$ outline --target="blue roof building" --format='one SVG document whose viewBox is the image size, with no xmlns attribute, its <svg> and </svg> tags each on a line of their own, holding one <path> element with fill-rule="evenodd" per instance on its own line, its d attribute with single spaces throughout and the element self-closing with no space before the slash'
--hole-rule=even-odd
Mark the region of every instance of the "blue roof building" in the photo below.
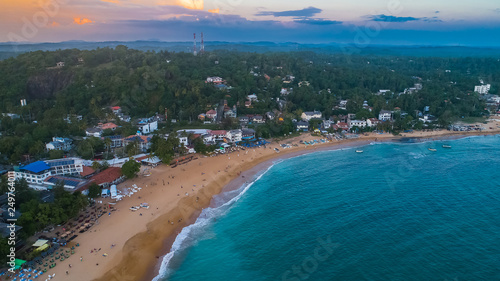
<svg viewBox="0 0 500 281">
<path fill-rule="evenodd" d="M 21 171 L 28 171 L 37 174 L 50 169 L 50 166 L 45 163 L 46 162 L 41 161 L 37 161 L 30 164 L 20 168 Z"/>
<path fill-rule="evenodd" d="M 54 160 L 38 161 L 22 167 L 15 169 L 15 178 L 18 179 L 24 178 L 30 187 L 39 190 L 44 190 L 55 182 L 48 181 L 44 181 L 51 176 L 64 176 L 68 183 L 73 183 L 68 176 L 71 175 L 79 175 L 83 170 L 83 160 L 76 158 L 64 158 Z M 79 186 L 75 186 L 71 184 L 65 184 L 65 187 L 69 189 L 79 188 Z"/>
</svg>

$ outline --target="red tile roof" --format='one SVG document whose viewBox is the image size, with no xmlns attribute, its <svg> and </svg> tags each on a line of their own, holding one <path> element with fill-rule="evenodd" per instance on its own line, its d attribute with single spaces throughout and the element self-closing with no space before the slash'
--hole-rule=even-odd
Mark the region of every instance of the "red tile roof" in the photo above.
<svg viewBox="0 0 500 281">
<path fill-rule="evenodd" d="M 109 129 L 113 129 L 119 127 L 115 124 L 110 122 L 111 123 L 106 123 L 102 125 L 101 124 L 101 128 L 102 130 Z"/>
<path fill-rule="evenodd" d="M 90 178 L 90 181 L 100 185 L 104 183 L 110 183 L 116 180 L 122 176 L 121 168 L 117 167 L 109 167 L 109 168 Z"/>
<path fill-rule="evenodd" d="M 83 177 L 85 177 L 90 175 L 96 172 L 95 171 L 93 168 L 87 166 L 83 166 L 83 171 L 79 174 Z"/>
<path fill-rule="evenodd" d="M 118 106 L 114 106 L 113 108 L 112 106 L 112 110 L 118 110 L 122 108 Z"/>
<path fill-rule="evenodd" d="M 213 135 L 226 135 L 227 131 L 223 130 L 214 130 L 210 133 Z"/>
<path fill-rule="evenodd" d="M 140 135 L 132 135 L 124 139 L 127 141 L 134 141 L 136 140 L 140 142 L 141 143 L 149 143 L 147 142 L 151 141 L 151 137 Z"/>
</svg>

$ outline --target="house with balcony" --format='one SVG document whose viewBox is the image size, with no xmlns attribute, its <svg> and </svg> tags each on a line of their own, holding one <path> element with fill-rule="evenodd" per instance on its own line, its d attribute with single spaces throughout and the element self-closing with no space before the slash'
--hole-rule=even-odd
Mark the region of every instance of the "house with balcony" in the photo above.
<svg viewBox="0 0 500 281">
<path fill-rule="evenodd" d="M 206 118 L 211 120 L 215 120 L 217 117 L 217 111 L 212 109 L 213 110 L 208 110 L 210 111 L 206 112 Z"/>
<path fill-rule="evenodd" d="M 392 112 L 387 110 L 381 110 L 379 113 L 379 118 L 377 118 L 381 121 L 391 121 L 392 119 Z"/>
<path fill-rule="evenodd" d="M 225 130 L 214 130 L 210 132 L 213 137 L 214 141 L 226 141 L 227 139 L 226 140 L 227 135 L 227 131 Z"/>
<path fill-rule="evenodd" d="M 67 176 L 78 176 L 83 170 L 83 160 L 78 158 L 65 158 L 61 159 L 38 161 L 32 163 L 25 166 L 17 167 L 14 168 L 15 180 L 23 178 L 27 181 L 29 187 L 38 190 L 47 190 L 51 185 L 44 180 L 52 176 L 65 176 L 69 180 L 71 179 Z"/>
<path fill-rule="evenodd" d="M 367 121 L 365 120 L 350 120 L 349 123 L 349 129 L 353 129 L 354 127 L 363 128 L 367 126 Z"/>
<path fill-rule="evenodd" d="M 151 117 L 153 118 L 145 118 L 139 119 L 136 125 L 137 125 L 138 131 L 139 131 L 144 135 L 150 134 L 158 129 L 158 122 L 155 118 Z"/>
<path fill-rule="evenodd" d="M 255 134 L 256 134 L 255 130 L 251 129 L 242 129 L 242 141 L 255 141 Z"/>
<path fill-rule="evenodd" d="M 372 127 L 376 127 L 380 122 L 381 121 L 375 118 L 370 118 L 366 120 L 367 122 L 367 126 Z"/>
<path fill-rule="evenodd" d="M 237 130 L 232 130 L 228 131 L 226 136 L 228 141 L 231 143 L 237 143 L 241 141 L 242 141 L 242 130 L 240 129 L 235 129 Z"/>
<path fill-rule="evenodd" d="M 321 119 L 322 117 L 322 113 L 319 111 L 314 111 L 312 112 L 303 112 L 301 116 L 302 120 L 305 121 L 310 121 L 312 119 Z"/>
<path fill-rule="evenodd" d="M 94 128 L 90 128 L 86 129 L 86 135 L 90 137 L 95 137 L 100 138 L 102 136 L 103 130 L 101 128 L 95 127 Z"/>
<path fill-rule="evenodd" d="M 309 127 L 309 123 L 305 121 L 299 121 L 294 124 L 295 125 L 296 131 L 308 131 Z"/>
<path fill-rule="evenodd" d="M 72 139 L 67 138 L 53 137 L 52 141 L 46 144 L 46 147 L 47 151 L 53 150 L 57 150 L 68 151 L 72 148 Z"/>
<path fill-rule="evenodd" d="M 148 148 L 149 150 L 151 146 L 151 137 L 142 135 L 132 135 L 128 137 L 126 137 L 123 141 L 123 145 L 126 146 L 131 143 L 135 142 L 138 144 L 139 148 L 142 152 L 147 152 Z"/>
</svg>

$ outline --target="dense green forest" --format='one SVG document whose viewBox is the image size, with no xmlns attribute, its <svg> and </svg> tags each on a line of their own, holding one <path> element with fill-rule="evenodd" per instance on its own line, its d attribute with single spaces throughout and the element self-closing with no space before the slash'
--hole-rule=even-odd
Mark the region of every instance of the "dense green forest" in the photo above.
<svg viewBox="0 0 500 281">
<path fill-rule="evenodd" d="M 5 161 L 15 162 L 20 160 L 22 155 L 43 155 L 45 142 L 50 141 L 53 136 L 84 136 L 84 129 L 106 119 L 109 106 L 117 105 L 133 117 L 146 117 L 167 111 L 169 120 L 174 119 L 183 124 L 196 121 L 199 114 L 215 107 L 221 99 L 226 99 L 229 106 L 238 105 L 238 115 L 251 114 L 263 114 L 268 111 L 279 109 L 277 101 L 282 87 L 293 88 L 282 111 L 296 117 L 303 111 L 319 110 L 327 117 L 333 114 L 354 113 L 364 117 L 375 117 L 382 108 L 392 110 L 396 106 L 410 114 L 429 105 L 431 114 L 439 118 L 443 125 L 460 117 L 477 117 L 485 115 L 484 102 L 473 90 L 480 80 L 493 85 L 490 94 L 500 93 L 500 61 L 495 58 L 446 58 L 348 55 L 342 54 L 323 54 L 311 52 L 276 53 L 257 53 L 222 51 L 207 52 L 202 56 L 194 56 L 189 53 L 138 51 L 121 45 L 114 48 L 100 48 L 93 50 L 70 49 L 54 51 L 34 51 L 0 61 L 0 112 L 18 114 L 22 118 L 16 119 L 2 117 L 0 125 L 0 151 Z M 204 81 L 209 76 L 219 76 L 226 80 L 230 90 L 219 90 Z M 397 95 L 416 83 L 421 83 L 424 87 L 417 94 Z M 253 104 L 253 108 L 244 108 L 247 95 L 256 93 L 260 101 Z M 334 109 L 338 102 L 349 98 L 347 111 L 339 111 Z M 69 124 L 63 120 L 69 114 L 83 115 L 83 121 L 74 120 Z M 120 122 L 122 134 L 134 133 L 134 127 Z M 362 106 L 365 99 L 374 110 L 370 113 L 362 112 Z M 391 90 L 395 95 L 373 95 L 381 89 Z M 288 75 L 296 76 L 292 83 L 284 84 L 282 79 Z M 311 85 L 298 87 L 300 81 L 308 81 Z M 27 106 L 21 107 L 20 99 L 27 99 Z M 55 67 L 57 62 L 64 62 L 65 66 L 60 68 Z"/>
</svg>

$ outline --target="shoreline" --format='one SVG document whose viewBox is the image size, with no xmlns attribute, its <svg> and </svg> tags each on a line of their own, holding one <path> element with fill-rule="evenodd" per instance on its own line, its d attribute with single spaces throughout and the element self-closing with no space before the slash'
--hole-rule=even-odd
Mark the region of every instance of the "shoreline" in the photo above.
<svg viewBox="0 0 500 281">
<path fill-rule="evenodd" d="M 444 140 L 455 140 L 475 136 L 487 136 L 500 134 L 500 131 L 495 131 L 491 132 L 466 132 L 456 133 L 452 132 L 432 137 L 418 136 L 394 136 L 391 138 L 384 138 L 380 140 L 375 140 L 378 138 L 373 136 L 363 139 L 344 140 L 339 142 L 327 143 L 321 146 L 317 145 L 309 148 L 288 151 L 288 153 L 269 158 L 257 163 L 249 169 L 241 173 L 246 179 L 251 177 L 251 181 L 246 181 L 249 183 L 254 182 L 259 174 L 274 164 L 281 160 L 285 160 L 304 155 L 317 152 L 340 150 L 347 148 L 355 148 L 368 145 L 376 141 L 378 143 L 398 143 L 399 140 L 404 138 L 423 139 L 420 143 Z M 183 227 L 178 226 L 178 231 L 169 235 L 165 240 L 164 248 L 158 262 L 150 267 L 146 274 L 138 280 L 149 281 L 158 276 L 162 260 L 167 254 L 171 252 L 171 247 L 184 227 L 194 224 L 197 220 L 202 210 L 190 217 L 189 224 Z M 212 195 L 215 196 L 238 189 L 247 182 L 238 176 L 230 181 L 223 187 L 219 193 Z M 212 200 L 210 200 L 210 204 L 204 208 L 214 207 Z"/>
<path fill-rule="evenodd" d="M 432 140 L 461 138 L 465 137 L 500 134 L 500 121 L 491 130 L 470 132 L 456 132 L 444 131 L 418 132 L 396 136 L 389 134 L 376 134 L 360 135 L 361 138 L 323 143 L 310 146 L 301 145 L 283 150 L 280 144 L 297 143 L 301 140 L 307 141 L 323 138 L 304 134 L 298 137 L 282 140 L 263 147 L 211 157 L 199 156 L 198 160 L 192 161 L 174 168 L 165 165 L 161 165 L 151 170 L 151 176 L 140 176 L 120 184 L 117 189 L 129 188 L 133 183 L 143 188 L 139 192 L 115 204 L 117 211 L 101 217 L 98 224 L 89 231 L 80 235 L 76 241 L 80 244 L 77 253 L 46 273 L 58 275 L 52 280 L 67 280 L 65 273 L 71 263 L 69 275 L 72 281 L 99 280 L 97 281 L 150 280 L 157 276 L 164 256 L 169 253 L 179 233 L 186 227 L 196 222 L 203 209 L 212 206 L 214 196 L 239 188 L 247 181 L 254 181 L 257 174 L 277 161 L 315 152 L 362 146 L 375 142 L 392 142 L 402 138 L 419 138 Z M 136 206 L 143 202 L 150 203 L 150 208 L 134 212 L 128 210 L 130 206 Z M 96 248 L 105 250 L 101 252 L 90 252 Z M 273 150 L 279 147 L 280 154 Z"/>
</svg>

